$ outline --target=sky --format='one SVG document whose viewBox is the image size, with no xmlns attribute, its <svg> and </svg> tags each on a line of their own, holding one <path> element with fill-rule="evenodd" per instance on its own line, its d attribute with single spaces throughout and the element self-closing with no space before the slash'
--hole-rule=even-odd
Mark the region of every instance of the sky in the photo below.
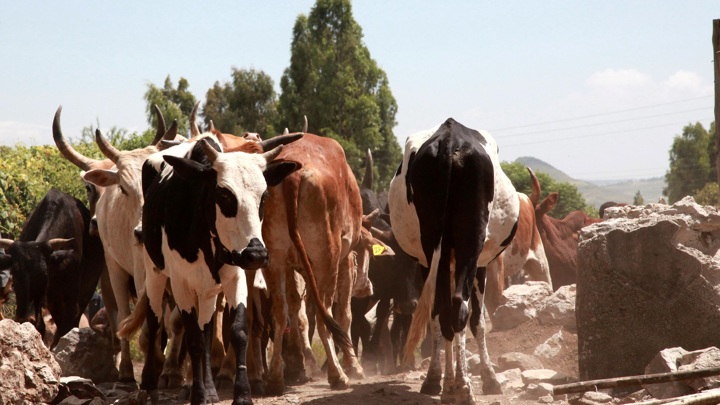
<svg viewBox="0 0 720 405">
<path fill-rule="evenodd" d="M 436 126 L 451 117 L 471 128 L 488 130 L 496 138 L 503 162 L 528 155 L 543 160 L 575 178 L 588 180 L 639 179 L 663 176 L 668 169 L 669 150 L 685 124 L 700 122 L 706 129 L 713 120 L 714 94 L 712 20 L 720 17 L 720 0 L 456 1 L 399 0 L 383 1 L 354 1 L 353 12 L 371 56 L 386 73 L 398 107 L 394 132 L 402 148 L 408 135 Z M 51 123 L 57 107 L 63 105 L 62 126 L 65 136 L 78 139 L 82 128 L 99 122 L 102 130 L 115 126 L 141 132 L 147 128 L 143 95 L 150 83 L 161 87 L 168 74 L 175 84 L 180 77 L 188 79 L 191 91 L 200 101 L 215 82 L 229 82 L 232 68 L 264 70 L 274 81 L 277 93 L 282 72 L 289 66 L 292 29 L 298 15 L 310 13 L 314 0 L 288 0 L 191 2 L 182 0 L 102 2 L 68 0 L 56 2 L 8 1 L 0 2 L 0 145 L 52 144 Z"/>
</svg>

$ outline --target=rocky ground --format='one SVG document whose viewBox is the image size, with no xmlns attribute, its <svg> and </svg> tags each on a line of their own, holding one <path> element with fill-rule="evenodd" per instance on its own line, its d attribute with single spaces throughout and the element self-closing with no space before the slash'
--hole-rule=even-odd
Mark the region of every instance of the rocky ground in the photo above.
<svg viewBox="0 0 720 405">
<path fill-rule="evenodd" d="M 440 404 L 440 396 L 425 396 L 419 392 L 427 368 L 422 368 L 416 371 L 405 372 L 391 375 L 381 375 L 367 376 L 364 380 L 351 382 L 351 386 L 348 390 L 336 391 L 330 390 L 324 377 L 318 377 L 313 381 L 302 385 L 289 387 L 283 396 L 275 397 L 254 397 L 255 404 L 270 404 L 283 405 L 306 404 L 364 404 L 385 405 L 408 404 Z M 501 354 L 512 352 L 532 354 L 538 346 L 560 332 L 563 340 L 563 346 L 570 349 L 561 351 L 559 355 L 549 359 L 541 358 L 544 367 L 564 374 L 571 378 L 577 378 L 577 336 L 556 326 L 544 326 L 539 324 L 537 320 L 531 320 L 515 328 L 507 331 L 491 332 L 488 336 L 488 343 L 492 360 L 496 363 Z M 538 398 L 524 396 L 522 392 L 488 396 L 482 395 L 480 377 L 472 377 L 478 404 L 538 404 Z M 168 405 L 190 403 L 179 398 L 180 390 L 162 390 L 160 397 L 160 404 Z M 231 405 L 231 391 L 219 391 L 221 405 Z M 473 339 L 468 339 L 468 349 L 474 353 L 478 350 Z M 553 403 L 559 404 L 567 402 L 558 398 Z"/>
</svg>

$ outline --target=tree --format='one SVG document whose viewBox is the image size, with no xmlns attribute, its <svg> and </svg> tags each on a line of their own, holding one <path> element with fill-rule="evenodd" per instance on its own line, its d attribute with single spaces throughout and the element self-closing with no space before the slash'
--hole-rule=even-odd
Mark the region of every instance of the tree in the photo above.
<svg viewBox="0 0 720 405">
<path fill-rule="evenodd" d="M 188 90 L 189 86 L 189 82 L 184 78 L 179 79 L 177 87 L 174 88 L 169 74 L 165 79 L 164 86 L 160 88 L 151 83 L 148 84 L 148 89 L 144 95 L 146 103 L 146 112 L 147 120 L 151 128 L 157 128 L 157 119 L 152 106 L 158 105 L 168 126 L 173 120 L 178 119 L 178 134 L 187 134 L 189 131 L 189 117 L 196 102 L 195 96 Z"/>
<path fill-rule="evenodd" d="M 211 119 L 215 126 L 223 132 L 239 135 L 245 132 L 259 132 L 264 138 L 271 137 L 277 134 L 274 124 L 277 120 L 277 99 L 272 78 L 264 72 L 252 69 L 248 70 L 232 68 L 232 80 L 223 84 L 216 82 L 207 92 L 203 112 L 204 121 L 208 125 Z"/>
<path fill-rule="evenodd" d="M 309 131 L 336 139 L 343 147 L 349 164 L 357 178 L 361 176 L 364 163 L 365 152 L 368 148 L 373 152 L 376 174 L 375 188 L 385 190 L 402 158 L 401 149 L 393 133 L 397 105 L 390 89 L 388 79 L 384 71 L 378 67 L 362 40 L 362 29 L 353 18 L 350 0 L 317 0 L 309 15 L 300 15 L 297 19 L 293 31 L 290 66 L 285 69 L 280 83 L 281 91 L 278 107 L 280 128 L 287 127 L 293 132 L 301 127 L 304 115 L 308 117 Z"/>
<path fill-rule="evenodd" d="M 570 212 L 577 210 L 581 210 L 594 217 L 597 217 L 597 210 L 593 207 L 587 204 L 583 196 L 574 185 L 568 182 L 558 182 L 544 172 L 537 172 L 536 176 L 540 185 L 541 191 L 540 201 L 553 192 L 558 192 L 560 197 L 556 206 L 549 214 L 555 218 L 563 218 Z M 531 180 L 526 167 L 522 164 L 518 162 L 501 162 L 501 167 L 513 184 L 517 191 L 530 196 L 532 191 Z"/>
<path fill-rule="evenodd" d="M 642 205 L 644 204 L 644 200 L 639 190 L 638 190 L 633 199 L 633 205 Z"/>
<path fill-rule="evenodd" d="M 719 192 L 718 182 L 708 182 L 703 188 L 699 190 L 695 193 L 694 198 L 697 203 L 701 205 L 714 206 L 718 206 L 718 201 L 717 197 Z"/>
<path fill-rule="evenodd" d="M 666 187 L 663 191 L 664 195 L 668 196 L 669 202 L 671 204 L 702 189 L 706 183 L 716 181 L 715 162 L 715 141 L 699 122 L 694 125 L 690 124 L 685 126 L 681 135 L 675 137 L 669 154 L 670 166 L 669 170 L 666 174 Z M 710 128 L 715 128 L 713 123 Z"/>
</svg>

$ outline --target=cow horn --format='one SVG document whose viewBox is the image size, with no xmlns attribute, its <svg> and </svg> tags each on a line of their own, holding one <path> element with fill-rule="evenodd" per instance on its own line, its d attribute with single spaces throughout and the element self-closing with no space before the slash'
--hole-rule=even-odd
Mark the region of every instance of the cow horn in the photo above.
<svg viewBox="0 0 720 405">
<path fill-rule="evenodd" d="M 59 106 L 55 114 L 53 121 L 52 128 L 54 141 L 60 152 L 66 159 L 81 169 L 87 171 L 91 170 L 94 163 L 98 162 L 97 160 L 85 157 L 79 153 L 65 140 L 61 130 L 60 121 L 62 106 Z"/>
<path fill-rule="evenodd" d="M 530 200 L 534 208 L 538 205 L 541 192 L 539 182 L 533 171 L 530 167 L 526 167 L 529 173 L 531 178 L 531 184 L 532 192 L 531 190 Z"/>
<path fill-rule="evenodd" d="M 114 163 L 118 162 L 120 152 L 107 141 L 102 135 L 100 130 L 96 128 L 96 142 L 99 148 L 104 155 Z"/>
<path fill-rule="evenodd" d="M 282 135 L 288 135 L 289 133 L 289 131 L 287 127 L 284 129 L 284 131 Z"/>
<path fill-rule="evenodd" d="M 266 152 L 262 153 L 262 156 L 265 158 L 266 162 L 270 162 L 274 160 L 281 153 L 283 149 L 283 145 L 280 145 Z"/>
<path fill-rule="evenodd" d="M 365 174 L 363 180 L 362 187 L 367 189 L 372 190 L 373 186 L 373 160 L 371 151 L 368 147 L 367 152 L 367 158 L 365 170 Z"/>
<path fill-rule="evenodd" d="M 370 228 L 377 218 L 379 217 L 380 213 L 380 209 L 377 208 L 370 213 L 371 214 L 363 215 L 362 217 L 362 221 L 363 227 L 367 228 L 365 229 L 370 229 Z"/>
<path fill-rule="evenodd" d="M 375 237 L 382 240 L 385 242 L 391 240 L 393 235 L 391 229 L 384 231 L 381 230 L 375 227 L 371 227 L 370 230 L 371 234 Z"/>
<path fill-rule="evenodd" d="M 178 127 L 178 121 L 179 120 L 175 119 L 168 130 L 163 134 L 162 140 L 170 141 L 174 141 L 177 135 Z"/>
<path fill-rule="evenodd" d="M 0 248 L 4 249 L 8 249 L 14 242 L 14 241 L 10 239 L 6 239 L 0 238 Z"/>
<path fill-rule="evenodd" d="M 276 137 L 265 140 L 259 142 L 261 147 L 262 147 L 263 151 L 269 151 L 281 145 L 284 145 L 295 141 L 303 137 L 303 134 L 299 133 L 298 134 L 286 135 L 276 136 Z"/>
<path fill-rule="evenodd" d="M 212 147 L 205 139 L 201 139 L 200 141 L 203 150 L 207 156 L 211 163 L 214 163 L 218 157 L 219 156 L 219 152 Z"/>
<path fill-rule="evenodd" d="M 157 120 L 157 131 L 155 136 L 150 145 L 156 145 L 163 137 L 166 131 L 166 127 L 163 115 L 157 104 L 153 104 L 153 108 L 156 114 Z"/>
<path fill-rule="evenodd" d="M 210 120 L 209 123 L 209 132 L 215 132 L 216 130 L 216 129 L 212 120 Z"/>
<path fill-rule="evenodd" d="M 75 239 L 73 238 L 66 239 L 60 238 L 55 238 L 48 240 L 48 243 L 53 251 L 62 250 L 67 249 L 72 247 L 70 243 Z"/>
<path fill-rule="evenodd" d="M 191 137 L 195 137 L 201 134 L 196 120 L 197 120 L 197 111 L 201 101 L 197 101 L 192 110 L 190 120 Z"/>
<path fill-rule="evenodd" d="M 306 115 L 304 115 L 304 120 L 303 133 L 307 133 L 308 129 L 308 120 Z"/>
</svg>

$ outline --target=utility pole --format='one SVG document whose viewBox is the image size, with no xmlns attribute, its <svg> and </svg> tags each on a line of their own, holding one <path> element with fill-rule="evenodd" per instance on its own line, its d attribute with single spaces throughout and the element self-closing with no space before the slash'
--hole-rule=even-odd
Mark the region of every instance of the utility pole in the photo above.
<svg viewBox="0 0 720 405">
<path fill-rule="evenodd" d="M 715 91 L 715 100 L 714 113 L 715 123 L 716 167 L 716 175 L 718 180 L 718 184 L 720 184 L 720 19 L 713 19 L 713 38 L 712 36 L 713 47 L 714 75 Z M 720 204 L 720 192 L 719 190 L 718 200 L 718 204 Z"/>
</svg>

